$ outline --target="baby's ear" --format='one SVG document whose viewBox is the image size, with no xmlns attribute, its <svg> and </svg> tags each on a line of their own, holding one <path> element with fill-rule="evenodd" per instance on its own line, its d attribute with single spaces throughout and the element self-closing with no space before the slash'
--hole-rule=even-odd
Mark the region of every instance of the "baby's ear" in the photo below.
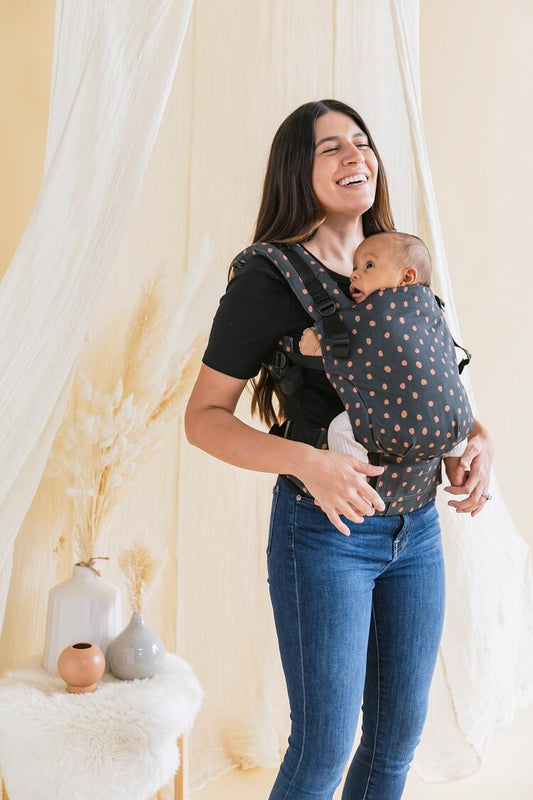
<svg viewBox="0 0 533 800">
<path fill-rule="evenodd" d="M 399 286 L 416 284 L 418 277 L 417 269 L 413 267 L 404 267 L 402 277 Z"/>
</svg>

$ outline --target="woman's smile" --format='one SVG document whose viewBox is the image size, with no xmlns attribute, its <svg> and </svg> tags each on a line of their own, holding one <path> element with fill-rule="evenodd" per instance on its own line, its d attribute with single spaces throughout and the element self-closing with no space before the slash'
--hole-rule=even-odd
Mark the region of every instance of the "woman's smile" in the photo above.
<svg viewBox="0 0 533 800">
<path fill-rule="evenodd" d="M 359 187 L 365 185 L 368 181 L 368 175 L 363 173 L 355 173 L 357 174 L 350 175 L 336 182 L 338 185 L 346 188 Z"/>
</svg>

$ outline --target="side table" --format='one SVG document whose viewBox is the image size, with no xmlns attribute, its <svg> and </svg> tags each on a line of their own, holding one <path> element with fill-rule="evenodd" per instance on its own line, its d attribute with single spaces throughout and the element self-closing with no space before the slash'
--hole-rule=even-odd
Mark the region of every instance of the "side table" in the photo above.
<svg viewBox="0 0 533 800">
<path fill-rule="evenodd" d="M 201 704 L 203 692 L 190 666 L 176 655 L 167 654 L 163 671 L 149 680 L 121 681 L 106 672 L 93 694 L 67 694 L 63 681 L 40 667 L 25 667 L 5 674 L 0 681 L 0 770 L 4 779 L 3 797 L 12 800 L 71 800 L 74 796 L 88 800 L 149 800 L 170 782 L 179 765 L 178 739 L 190 729 Z M 174 787 L 180 800 L 186 799 L 177 779 Z"/>
</svg>

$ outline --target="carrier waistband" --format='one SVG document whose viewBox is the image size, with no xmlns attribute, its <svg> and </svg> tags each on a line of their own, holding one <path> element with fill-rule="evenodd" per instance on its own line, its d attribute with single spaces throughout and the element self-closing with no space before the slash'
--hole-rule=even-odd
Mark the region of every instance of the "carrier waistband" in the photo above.
<svg viewBox="0 0 533 800">
<path fill-rule="evenodd" d="M 385 504 L 385 509 L 381 511 L 375 510 L 375 516 L 387 516 L 405 513 L 410 513 L 421 508 L 435 498 L 437 488 L 436 483 L 440 481 L 440 471 L 437 480 L 430 474 L 434 474 L 441 467 L 436 464 L 432 466 L 426 462 L 420 462 L 416 465 L 391 461 L 388 457 L 378 453 L 369 453 L 369 463 L 376 465 L 382 465 L 386 468 L 383 475 L 369 478 L 369 483 L 378 493 Z M 321 449 L 327 449 L 327 427 L 313 427 L 301 424 L 293 420 L 286 420 L 280 425 L 275 425 L 270 429 L 270 433 L 294 441 L 299 441 Z M 411 494 L 409 488 L 403 496 L 391 496 L 387 499 L 387 477 L 387 471 L 392 470 L 403 473 L 402 477 L 409 479 L 413 472 L 419 467 L 423 470 L 428 481 L 429 489 Z M 302 493 L 309 497 L 313 497 L 297 477 L 290 475 L 280 475 L 285 483 L 296 493 Z M 394 480 L 398 480 L 397 475 Z"/>
</svg>

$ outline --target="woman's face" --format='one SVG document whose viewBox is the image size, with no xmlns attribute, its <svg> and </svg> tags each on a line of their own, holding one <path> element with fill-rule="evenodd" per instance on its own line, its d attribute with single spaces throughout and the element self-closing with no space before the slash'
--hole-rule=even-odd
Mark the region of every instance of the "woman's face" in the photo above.
<svg viewBox="0 0 533 800">
<path fill-rule="evenodd" d="M 378 166 L 376 156 L 369 146 L 367 136 L 349 116 L 336 111 L 330 111 L 317 119 L 315 126 L 315 151 L 312 172 L 312 188 L 323 212 L 329 220 L 334 217 L 346 217 L 352 219 L 360 216 L 374 204 Z"/>
</svg>

